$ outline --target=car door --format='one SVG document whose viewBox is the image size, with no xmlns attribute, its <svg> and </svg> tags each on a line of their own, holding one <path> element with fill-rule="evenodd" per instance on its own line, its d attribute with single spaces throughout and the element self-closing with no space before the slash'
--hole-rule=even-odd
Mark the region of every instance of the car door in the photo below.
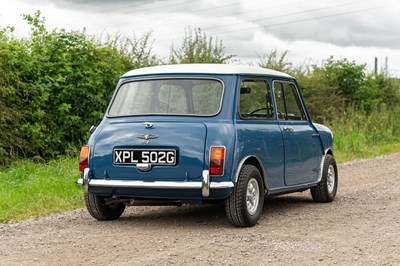
<svg viewBox="0 0 400 266">
<path fill-rule="evenodd" d="M 274 81 L 273 86 L 278 118 L 279 126 L 282 132 L 284 144 L 285 158 L 285 182 L 286 186 L 291 186 L 316 181 L 318 175 L 322 153 L 319 135 L 308 119 L 301 100 L 297 87 L 293 82 L 279 81 Z"/>
<path fill-rule="evenodd" d="M 236 157 L 239 161 L 249 156 L 253 157 L 256 156 L 261 162 L 265 170 L 267 184 L 268 188 L 277 188 L 284 187 L 284 155 L 282 134 L 278 124 L 275 118 L 274 109 L 272 100 L 273 96 L 270 84 L 266 79 L 256 78 L 243 78 L 240 84 L 240 88 L 238 110 L 238 116 L 236 121 L 237 139 L 237 149 L 238 153 Z"/>
</svg>

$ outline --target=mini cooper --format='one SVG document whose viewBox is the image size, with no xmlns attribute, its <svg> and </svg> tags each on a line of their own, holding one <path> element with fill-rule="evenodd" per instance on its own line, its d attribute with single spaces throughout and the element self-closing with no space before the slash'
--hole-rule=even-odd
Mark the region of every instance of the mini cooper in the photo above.
<svg viewBox="0 0 400 266">
<path fill-rule="evenodd" d="M 330 202 L 334 200 L 338 184 L 338 172 L 334 156 L 332 132 L 326 127 L 311 120 L 295 78 L 287 74 L 263 68 L 220 64 L 183 64 L 150 67 L 133 70 L 124 74 L 120 79 L 104 117 L 99 126 L 91 128 L 91 136 L 86 146 L 81 149 L 79 166 L 82 177 L 76 182 L 84 187 L 84 196 L 87 209 L 94 218 L 100 220 L 111 220 L 119 218 L 127 206 L 144 205 L 172 205 L 214 203 L 224 203 L 227 217 L 234 226 L 247 227 L 255 225 L 263 211 L 264 200 L 269 197 L 310 189 L 314 202 Z"/>
</svg>

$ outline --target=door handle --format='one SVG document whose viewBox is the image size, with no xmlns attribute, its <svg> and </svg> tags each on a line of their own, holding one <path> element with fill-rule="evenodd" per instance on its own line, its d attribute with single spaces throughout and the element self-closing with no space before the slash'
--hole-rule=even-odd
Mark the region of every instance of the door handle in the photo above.
<svg viewBox="0 0 400 266">
<path fill-rule="evenodd" d="M 283 131 L 286 132 L 290 132 L 288 133 L 293 132 L 294 132 L 294 129 L 291 127 L 283 127 Z"/>
</svg>

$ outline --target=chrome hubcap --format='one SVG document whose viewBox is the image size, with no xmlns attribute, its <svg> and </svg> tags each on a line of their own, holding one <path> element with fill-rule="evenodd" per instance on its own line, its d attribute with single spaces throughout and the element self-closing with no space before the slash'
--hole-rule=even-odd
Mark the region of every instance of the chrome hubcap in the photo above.
<svg viewBox="0 0 400 266">
<path fill-rule="evenodd" d="M 327 175 L 327 186 L 329 194 L 332 194 L 334 190 L 335 184 L 335 171 L 333 166 L 331 165 L 329 165 Z"/>
<path fill-rule="evenodd" d="M 250 215 L 254 215 L 256 213 L 259 203 L 260 190 L 256 179 L 252 178 L 248 183 L 247 187 L 246 198 L 246 204 L 248 212 Z"/>
</svg>

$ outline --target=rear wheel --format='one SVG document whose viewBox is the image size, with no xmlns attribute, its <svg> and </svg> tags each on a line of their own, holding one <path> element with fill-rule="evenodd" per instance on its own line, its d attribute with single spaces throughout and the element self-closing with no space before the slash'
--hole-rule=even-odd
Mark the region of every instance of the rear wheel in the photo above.
<svg viewBox="0 0 400 266">
<path fill-rule="evenodd" d="M 333 156 L 328 154 L 326 155 L 323 168 L 321 181 L 319 182 L 317 186 L 310 189 L 312 197 L 315 202 L 332 202 L 336 195 L 338 183 L 338 176 L 337 165 L 335 160 Z"/>
<path fill-rule="evenodd" d="M 105 197 L 94 195 L 90 193 L 85 193 L 84 197 L 87 209 L 93 218 L 94 218 L 101 221 L 109 220 L 113 220 L 117 219 L 121 216 L 125 209 L 126 205 L 122 203 L 108 204 L 106 204 Z"/>
<path fill-rule="evenodd" d="M 225 202 L 225 209 L 227 217 L 233 225 L 240 227 L 250 227 L 255 225 L 259 219 L 263 210 L 264 198 L 264 188 L 261 175 L 257 168 L 252 165 L 244 165 L 240 171 L 237 183 L 233 192 Z"/>
</svg>

